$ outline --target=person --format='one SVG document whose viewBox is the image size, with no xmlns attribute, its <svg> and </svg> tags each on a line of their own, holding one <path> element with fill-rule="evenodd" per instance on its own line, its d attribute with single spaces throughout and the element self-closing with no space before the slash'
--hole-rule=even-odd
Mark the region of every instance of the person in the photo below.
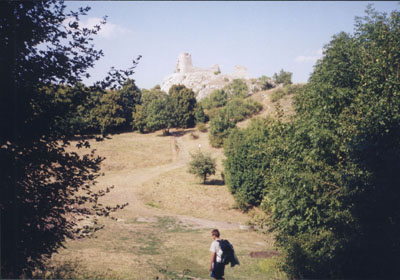
<svg viewBox="0 0 400 280">
<path fill-rule="evenodd" d="M 219 241 L 217 240 L 220 240 L 220 233 L 218 229 L 212 229 L 211 233 L 213 240 L 210 247 L 211 254 L 210 267 L 210 272 L 211 272 L 210 276 L 214 279 L 224 279 L 224 272 L 225 266 L 223 262 L 222 264 L 222 252 Z"/>
</svg>

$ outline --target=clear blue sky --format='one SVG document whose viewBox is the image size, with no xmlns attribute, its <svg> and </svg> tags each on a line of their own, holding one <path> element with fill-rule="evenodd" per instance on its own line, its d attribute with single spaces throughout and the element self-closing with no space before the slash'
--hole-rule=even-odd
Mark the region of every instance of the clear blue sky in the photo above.
<svg viewBox="0 0 400 280">
<path fill-rule="evenodd" d="M 189 2 L 111 1 L 66 2 L 68 10 L 87 5 L 92 8 L 88 15 L 82 19 L 83 24 L 92 24 L 99 18 L 108 15 L 108 24 L 94 41 L 96 47 L 103 50 L 105 55 L 90 72 L 93 80 L 102 79 L 111 66 L 124 69 L 130 65 L 130 61 L 142 54 L 142 58 L 133 77 L 140 88 L 149 88 L 161 83 L 164 77 L 173 72 L 178 55 L 183 52 L 191 53 L 194 66 L 209 67 L 216 63 L 220 66 L 222 73 L 231 73 L 236 65 L 246 66 L 251 77 L 258 77 L 262 75 L 271 76 L 282 68 L 293 73 L 293 82 L 306 82 L 322 49 L 331 39 L 333 35 L 343 31 L 352 33 L 354 29 L 354 17 L 363 16 L 367 3 L 373 3 L 377 11 L 388 12 L 399 9 L 399 2 L 309 2 Z"/>
</svg>

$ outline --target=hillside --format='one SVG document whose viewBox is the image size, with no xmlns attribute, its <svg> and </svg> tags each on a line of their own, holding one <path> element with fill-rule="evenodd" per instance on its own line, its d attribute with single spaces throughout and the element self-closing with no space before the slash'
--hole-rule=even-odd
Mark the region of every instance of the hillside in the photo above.
<svg viewBox="0 0 400 280">
<path fill-rule="evenodd" d="M 253 258 L 249 256 L 275 255 L 273 236 L 249 230 L 246 226 L 251 216 L 236 209 L 234 200 L 221 179 L 223 150 L 212 148 L 208 143 L 208 133 L 202 133 L 192 129 L 172 130 L 172 136 L 162 136 L 160 131 L 148 134 L 130 133 L 114 135 L 102 142 L 91 141 L 98 154 L 107 158 L 102 165 L 102 171 L 106 174 L 98 180 L 98 189 L 113 185 L 114 189 L 101 202 L 105 204 L 130 203 L 125 209 L 113 215 L 117 220 L 105 219 L 100 221 L 106 228 L 94 234 L 93 238 L 68 242 L 66 247 L 53 257 L 52 263 L 57 266 L 63 265 L 69 274 L 59 274 L 60 278 L 71 277 L 142 279 L 171 279 L 181 275 L 204 279 L 208 278 L 209 253 L 208 249 L 211 242 L 210 229 L 219 228 L 223 237 L 233 242 L 242 266 L 226 269 L 226 279 L 265 279 L 278 278 L 282 275 L 274 268 L 276 257 L 262 258 Z M 210 184 L 202 185 L 198 179 L 187 173 L 187 165 L 191 154 L 199 149 L 211 153 L 218 161 L 217 173 L 209 179 Z M 274 113 L 274 104 L 268 99 L 272 91 L 258 92 L 251 97 L 261 102 L 264 106 L 260 116 Z M 287 111 L 291 112 L 291 98 L 287 96 L 281 101 Z M 243 127 L 248 121 L 238 124 Z"/>
</svg>

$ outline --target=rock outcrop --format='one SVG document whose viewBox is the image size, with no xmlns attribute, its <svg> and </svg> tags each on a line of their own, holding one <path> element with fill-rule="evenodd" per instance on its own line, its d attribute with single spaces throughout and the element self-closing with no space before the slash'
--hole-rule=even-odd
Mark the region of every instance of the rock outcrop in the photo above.
<svg viewBox="0 0 400 280">
<path fill-rule="evenodd" d="M 219 66 L 216 64 L 209 68 L 202 68 L 194 67 L 192 63 L 192 57 L 188 52 L 180 54 L 175 68 L 175 72 L 164 79 L 161 85 L 161 90 L 167 92 L 172 85 L 177 84 L 182 84 L 191 89 L 197 94 L 197 99 L 199 100 L 208 95 L 216 89 L 221 89 L 231 82 L 234 79 L 244 79 L 248 80 L 248 75 L 247 70 L 245 67 L 237 65 L 233 74 L 230 75 L 221 73 Z"/>
</svg>

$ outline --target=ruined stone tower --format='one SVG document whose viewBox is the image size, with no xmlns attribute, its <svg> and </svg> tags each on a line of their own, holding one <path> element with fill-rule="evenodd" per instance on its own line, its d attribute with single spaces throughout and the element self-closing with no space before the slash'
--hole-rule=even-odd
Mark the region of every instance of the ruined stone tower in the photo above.
<svg viewBox="0 0 400 280">
<path fill-rule="evenodd" d="M 192 63 L 192 58 L 191 54 L 184 52 L 179 55 L 175 68 L 174 73 L 166 77 L 161 84 L 161 89 L 166 92 L 167 92 L 172 85 L 177 84 L 182 84 L 191 89 L 197 94 L 197 99 L 199 100 L 208 95 L 214 90 L 222 88 L 228 84 L 234 79 L 248 79 L 247 69 L 242 66 L 235 66 L 235 70 L 233 74 L 221 74 L 220 67 L 216 64 L 208 68 L 204 68 L 194 67 Z"/>
</svg>

